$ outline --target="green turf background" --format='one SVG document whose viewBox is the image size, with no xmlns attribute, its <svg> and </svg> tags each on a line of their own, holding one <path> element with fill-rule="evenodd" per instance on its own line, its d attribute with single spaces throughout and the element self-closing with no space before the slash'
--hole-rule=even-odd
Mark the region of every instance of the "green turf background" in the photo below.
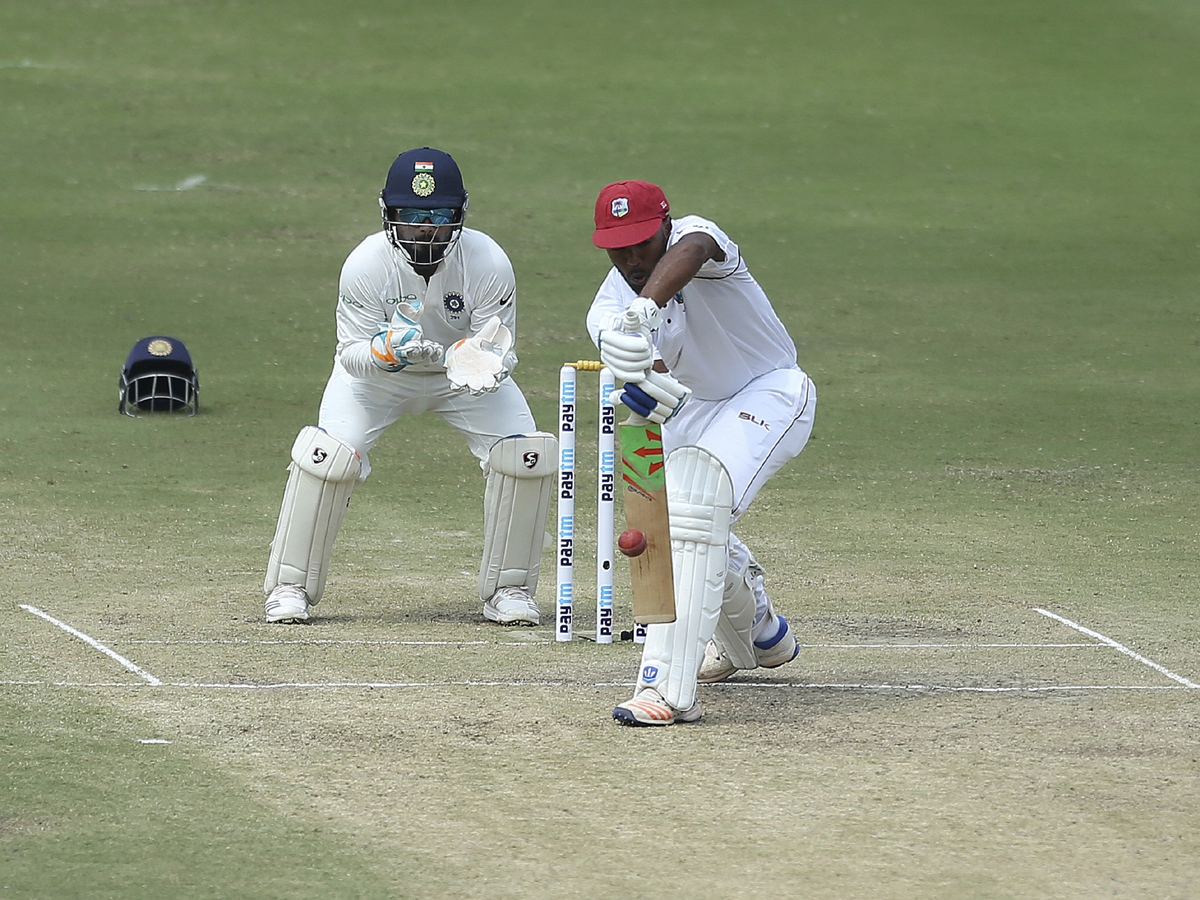
<svg viewBox="0 0 1200 900">
<path fill-rule="evenodd" d="M 676 213 L 714 217 L 735 239 L 792 331 L 821 398 L 811 446 L 775 481 L 743 524 L 797 616 L 920 621 L 953 627 L 999 608 L 1055 603 L 1069 615 L 1132 635 L 1136 648 L 1191 678 L 1200 675 L 1196 459 L 1200 458 L 1200 4 L 1189 0 L 710 2 L 241 2 L 8 0 L 0 9 L 0 385 L 0 567 L 11 591 L 3 678 L 50 682 L 63 661 L 25 655 L 22 603 L 95 615 L 116 626 L 164 615 L 182 632 L 196 608 L 251 622 L 292 438 L 314 415 L 331 359 L 336 274 L 348 250 L 378 224 L 375 195 L 396 152 L 430 143 L 455 154 L 471 192 L 471 223 L 496 237 L 512 257 L 519 280 L 521 381 L 543 428 L 553 429 L 557 366 L 592 352 L 581 318 L 607 263 L 589 242 L 591 201 L 607 181 L 639 177 L 663 183 Z M 0 768 L 0 892 L 13 896 L 300 896 L 294 876 L 323 896 L 403 895 L 352 835 L 305 840 L 313 821 L 283 822 L 206 754 L 184 750 L 149 764 L 137 732 L 145 720 L 101 694 L 55 692 L 0 686 L 5 752 Z M 442 609 L 468 599 L 479 535 L 478 482 L 470 455 L 437 420 L 413 419 L 383 438 L 334 560 L 342 610 L 375 601 L 380 582 L 401 599 L 397 619 L 422 618 L 402 602 L 414 583 Z M 200 367 L 203 414 L 192 421 L 117 416 L 116 373 L 134 341 L 155 332 L 183 338 Z M 907 873 L 916 896 L 1011 896 L 994 876 L 939 879 L 937 864 L 915 852 L 930 879 Z M 1196 885 L 1195 862 L 1173 860 L 1144 886 L 1181 898 Z M 278 845 L 306 847 L 302 861 L 283 868 Z M 980 871 L 1006 871 L 995 856 Z"/>
</svg>

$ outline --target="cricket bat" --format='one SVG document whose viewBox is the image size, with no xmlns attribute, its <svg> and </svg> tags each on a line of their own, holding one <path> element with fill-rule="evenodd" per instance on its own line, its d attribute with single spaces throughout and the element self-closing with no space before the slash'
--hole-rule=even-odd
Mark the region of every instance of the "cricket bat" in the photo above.
<svg viewBox="0 0 1200 900">
<path fill-rule="evenodd" d="M 660 426 L 632 412 L 628 419 L 618 426 L 622 476 L 624 487 L 624 505 L 627 527 L 641 531 L 646 537 L 647 547 L 640 555 L 630 558 L 634 621 L 643 624 L 674 622 L 676 618 L 673 582 L 673 573 L 664 459 Z"/>
</svg>

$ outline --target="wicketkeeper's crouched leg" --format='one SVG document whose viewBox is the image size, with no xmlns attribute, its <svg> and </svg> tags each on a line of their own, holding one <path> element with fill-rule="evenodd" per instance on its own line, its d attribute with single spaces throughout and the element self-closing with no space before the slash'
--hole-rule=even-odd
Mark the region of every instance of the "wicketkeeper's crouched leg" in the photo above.
<svg viewBox="0 0 1200 900">
<path fill-rule="evenodd" d="M 315 426 L 306 426 L 300 432 L 292 447 L 288 478 L 264 582 L 266 618 L 268 622 L 302 622 L 310 617 L 310 608 L 318 603 L 323 593 L 333 546 L 346 513 L 352 492 L 362 472 L 362 458 L 353 447 Z"/>
<path fill-rule="evenodd" d="M 558 443 L 554 435 L 536 432 L 529 435 L 518 435 L 502 438 L 492 447 L 487 460 L 487 478 L 484 501 L 484 540 L 478 587 L 485 618 L 502 625 L 539 625 L 541 615 L 535 598 L 546 535 L 545 527 L 557 466 Z"/>
</svg>

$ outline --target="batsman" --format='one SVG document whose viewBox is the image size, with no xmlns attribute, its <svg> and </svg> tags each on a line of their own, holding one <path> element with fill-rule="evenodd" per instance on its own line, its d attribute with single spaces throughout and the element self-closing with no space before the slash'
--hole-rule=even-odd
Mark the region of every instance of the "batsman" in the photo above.
<svg viewBox="0 0 1200 900">
<path fill-rule="evenodd" d="M 603 361 L 624 384 L 620 400 L 638 415 L 662 427 L 676 621 L 649 625 L 634 696 L 613 709 L 614 720 L 628 726 L 660 726 L 698 721 L 702 716 L 696 685 L 721 681 L 741 670 L 785 665 L 800 651 L 790 626 L 766 594 L 763 567 L 731 529 L 767 481 L 806 446 L 814 424 L 816 388 L 798 364 L 795 344 L 734 243 L 714 222 L 692 214 L 674 220 L 662 188 L 644 181 L 623 181 L 607 185 L 596 198 L 593 243 L 606 251 L 612 265 L 587 313 L 587 327 Z"/>
</svg>

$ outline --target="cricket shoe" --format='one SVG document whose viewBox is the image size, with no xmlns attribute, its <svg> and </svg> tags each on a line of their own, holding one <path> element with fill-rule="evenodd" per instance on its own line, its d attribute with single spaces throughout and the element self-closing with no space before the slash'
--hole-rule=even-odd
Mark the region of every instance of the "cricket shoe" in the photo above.
<svg viewBox="0 0 1200 900">
<path fill-rule="evenodd" d="M 613 712 L 613 717 L 619 724 L 631 726 L 662 726 L 677 723 L 692 723 L 701 719 L 702 711 L 698 700 L 688 710 L 679 710 L 669 705 L 655 689 L 647 687 L 639 690 L 632 699 L 618 705 Z"/>
<path fill-rule="evenodd" d="M 535 626 L 540 624 L 541 616 L 539 609 L 528 590 L 522 587 L 501 587 L 484 603 L 483 612 L 485 619 L 503 625 L 524 625 Z"/>
<path fill-rule="evenodd" d="M 305 590 L 297 585 L 279 584 L 268 595 L 265 602 L 266 622 L 271 623 L 290 623 L 295 624 L 305 622 L 309 619 L 310 604 Z"/>
<path fill-rule="evenodd" d="M 772 668 L 781 666 L 793 660 L 799 653 L 799 646 L 784 616 L 775 615 L 778 626 L 777 630 L 769 636 L 754 641 L 756 659 L 759 667 Z M 698 677 L 698 682 L 707 684 L 719 682 L 728 678 L 738 670 L 721 644 L 714 639 L 709 641 L 705 649 L 705 654 Z"/>
</svg>

